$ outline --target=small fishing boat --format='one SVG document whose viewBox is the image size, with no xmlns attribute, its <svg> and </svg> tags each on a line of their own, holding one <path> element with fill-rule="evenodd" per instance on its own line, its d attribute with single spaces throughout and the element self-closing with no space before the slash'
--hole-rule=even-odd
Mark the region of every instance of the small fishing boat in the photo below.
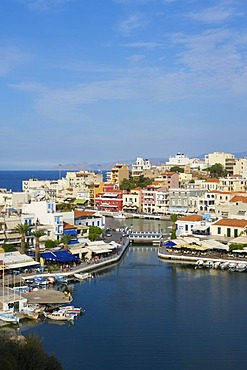
<svg viewBox="0 0 247 370">
<path fill-rule="evenodd" d="M 80 280 L 85 280 L 91 278 L 93 278 L 93 275 L 90 273 L 76 273 L 75 272 L 74 277 Z"/>
<path fill-rule="evenodd" d="M 233 262 L 232 262 L 230 263 L 229 263 L 228 267 L 229 271 L 236 271 L 237 264 Z"/>
<path fill-rule="evenodd" d="M 117 212 L 119 213 L 115 213 L 113 216 L 113 218 L 118 219 L 126 219 L 126 217 L 123 212 Z"/>
<path fill-rule="evenodd" d="M 14 324 L 18 324 L 19 322 L 19 317 L 17 317 L 17 315 L 11 312 L 5 311 L 0 311 L 0 319 L 3 321 Z"/>
<path fill-rule="evenodd" d="M 75 315 L 68 313 L 67 312 L 63 310 L 58 310 L 60 311 L 54 311 L 50 313 L 51 312 L 44 312 L 44 314 L 45 318 L 46 318 L 57 321 L 73 321 L 75 316 Z"/>
<path fill-rule="evenodd" d="M 61 307 L 60 307 L 59 311 L 64 311 L 70 314 L 76 315 L 80 315 L 84 313 L 86 311 L 84 310 L 80 307 L 68 306 L 63 306 Z"/>
<path fill-rule="evenodd" d="M 57 276 L 54 276 L 56 284 L 57 283 L 65 284 L 69 281 L 68 280 L 65 276 L 59 275 L 55 275 Z"/>
<path fill-rule="evenodd" d="M 216 261 L 215 263 L 214 261 L 213 268 L 215 269 L 219 269 L 221 264 L 221 261 Z"/>
<path fill-rule="evenodd" d="M 212 261 L 206 261 L 205 263 L 205 267 L 210 268 L 212 268 L 214 265 Z"/>
<path fill-rule="evenodd" d="M 238 263 L 236 267 L 236 271 L 241 272 L 245 271 L 247 268 L 247 264 L 245 263 Z"/>
<path fill-rule="evenodd" d="M 229 263 L 230 262 L 223 262 L 220 266 L 221 269 L 224 270 L 228 269 Z"/>
<path fill-rule="evenodd" d="M 22 309 L 20 312 L 20 316 L 23 318 L 25 318 L 37 320 L 39 317 L 39 313 L 31 310 L 26 309 Z"/>
<path fill-rule="evenodd" d="M 195 265 L 196 265 L 197 268 L 199 268 L 203 267 L 204 263 L 204 261 L 202 260 L 198 260 Z"/>
</svg>

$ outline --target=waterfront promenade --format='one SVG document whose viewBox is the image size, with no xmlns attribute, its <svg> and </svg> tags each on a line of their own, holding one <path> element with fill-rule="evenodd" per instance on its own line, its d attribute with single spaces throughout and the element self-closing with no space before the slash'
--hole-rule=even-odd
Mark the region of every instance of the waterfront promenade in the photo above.
<svg viewBox="0 0 247 370">
<path fill-rule="evenodd" d="M 124 237 L 121 245 L 118 249 L 116 254 L 112 256 L 101 258 L 100 260 L 96 261 L 87 262 L 83 262 L 79 265 L 75 267 L 70 267 L 68 271 L 62 271 L 60 270 L 54 271 L 50 273 L 26 274 L 22 274 L 22 278 L 25 280 L 26 279 L 30 279 L 34 277 L 47 277 L 58 276 L 56 275 L 67 277 L 71 277 L 76 273 L 80 273 L 93 272 L 110 265 L 114 265 L 114 264 L 119 262 L 128 247 L 129 243 L 129 239 L 128 237 Z"/>
<path fill-rule="evenodd" d="M 180 252 L 175 252 L 170 250 L 165 247 L 160 247 L 158 250 L 158 257 L 164 259 L 168 261 L 180 262 L 184 262 L 195 265 L 198 260 L 202 260 L 205 264 L 208 261 L 215 263 L 218 262 L 224 263 L 225 262 L 239 264 L 246 263 L 247 265 L 247 258 L 242 257 L 240 258 L 236 256 L 236 257 L 232 255 L 224 255 L 217 253 L 205 253 L 204 255 L 198 254 L 191 254 Z"/>
</svg>

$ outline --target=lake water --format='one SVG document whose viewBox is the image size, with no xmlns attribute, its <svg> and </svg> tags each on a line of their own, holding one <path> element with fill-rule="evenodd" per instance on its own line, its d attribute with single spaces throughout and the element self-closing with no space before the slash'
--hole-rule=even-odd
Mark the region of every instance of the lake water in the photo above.
<svg viewBox="0 0 247 370">
<path fill-rule="evenodd" d="M 157 249 L 153 247 L 139 246 L 129 248 L 119 264 L 96 274 L 96 278 L 82 283 L 75 283 L 74 305 L 83 307 L 86 311 L 85 315 L 77 318 L 73 326 L 44 323 L 38 326 L 25 329 L 24 334 L 36 333 L 44 339 L 46 351 L 55 353 L 62 362 L 65 370 L 100 370 L 121 369 L 152 370 L 189 369 L 197 370 L 220 369 L 225 370 L 246 369 L 247 359 L 246 343 L 247 335 L 247 317 L 246 313 L 247 291 L 246 284 L 247 274 L 213 270 L 195 269 L 186 265 L 165 262 L 157 258 Z"/>
</svg>

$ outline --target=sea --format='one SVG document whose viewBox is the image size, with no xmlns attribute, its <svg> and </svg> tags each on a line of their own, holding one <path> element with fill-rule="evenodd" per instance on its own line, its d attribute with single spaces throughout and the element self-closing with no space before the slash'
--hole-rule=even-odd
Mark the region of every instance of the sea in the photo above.
<svg viewBox="0 0 247 370">
<path fill-rule="evenodd" d="M 26 336 L 37 334 L 42 340 L 47 353 L 54 353 L 61 362 L 64 370 L 247 370 L 247 317 L 246 313 L 247 301 L 247 273 L 230 272 L 212 269 L 196 269 L 190 265 L 163 260 L 158 257 L 158 247 L 146 245 L 134 245 L 129 247 L 119 263 L 96 272 L 95 278 L 82 282 L 72 282 L 69 287 L 73 292 L 73 305 L 84 308 L 85 314 L 77 318 L 73 325 L 65 323 L 37 322 L 31 321 L 21 326 L 18 332 Z M 166 232 L 172 225 L 167 221 L 145 220 L 132 219 L 118 220 L 107 218 L 107 226 L 115 228 L 125 224 L 137 230 L 157 230 L 161 228 Z M 34 171 L 16 171 L 15 176 L 7 171 L 1 171 L 0 186 L 20 190 L 20 181 L 39 175 Z M 52 173 L 55 179 L 58 173 L 51 171 L 44 173 L 42 178 L 49 178 Z"/>
<path fill-rule="evenodd" d="M 45 171 L 37 170 L 0 170 L 0 188 L 2 188 L 16 192 L 22 191 L 22 181 L 23 181 L 35 178 L 39 180 L 56 180 L 58 179 L 66 176 L 67 171 L 49 170 L 43 170 Z"/>
<path fill-rule="evenodd" d="M 66 176 L 67 171 L 63 170 L 0 170 L 0 189 L 2 188 L 16 192 L 22 191 L 22 181 L 31 179 L 46 180 L 57 180 L 62 178 Z M 105 180 L 107 171 L 102 170 L 103 178 Z"/>
</svg>

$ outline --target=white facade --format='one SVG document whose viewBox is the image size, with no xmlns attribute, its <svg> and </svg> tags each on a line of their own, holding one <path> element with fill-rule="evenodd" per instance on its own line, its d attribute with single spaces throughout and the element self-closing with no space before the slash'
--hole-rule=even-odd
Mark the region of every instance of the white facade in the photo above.
<svg viewBox="0 0 247 370">
<path fill-rule="evenodd" d="M 52 239 L 59 239 L 63 234 L 63 216 L 62 212 L 56 212 L 56 207 L 55 202 L 39 201 L 41 202 L 32 202 L 28 204 L 23 204 L 23 214 L 28 214 L 33 213 L 35 216 L 35 224 L 37 223 L 47 228 L 48 237 Z"/>
<path fill-rule="evenodd" d="M 190 163 L 190 159 L 182 153 L 180 153 L 178 152 L 176 156 L 172 157 L 169 157 L 169 161 L 165 164 L 172 166 L 184 166 L 189 164 Z"/>
<path fill-rule="evenodd" d="M 140 157 L 137 157 L 136 162 L 135 164 L 132 164 L 132 176 L 139 176 L 143 174 L 143 171 L 152 169 L 151 168 L 151 163 L 148 159 L 144 159 Z"/>
</svg>

